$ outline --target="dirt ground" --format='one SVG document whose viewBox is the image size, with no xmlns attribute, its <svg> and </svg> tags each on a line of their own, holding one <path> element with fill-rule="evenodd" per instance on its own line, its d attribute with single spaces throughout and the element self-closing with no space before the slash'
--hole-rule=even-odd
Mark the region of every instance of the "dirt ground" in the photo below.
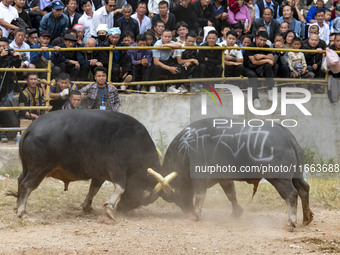
<svg viewBox="0 0 340 255">
<path fill-rule="evenodd" d="M 220 202 L 207 197 L 201 220 L 197 222 L 189 220 L 177 207 L 167 204 L 160 200 L 153 204 L 133 211 L 128 215 L 118 215 L 115 222 L 106 217 L 102 205 L 101 197 L 95 202 L 93 214 L 84 214 L 80 208 L 81 199 L 70 197 L 74 190 L 69 193 L 58 193 L 53 189 L 47 192 L 42 188 L 29 198 L 28 211 L 29 219 L 21 221 L 17 218 L 12 210 L 15 202 L 15 198 L 7 198 L 0 203 L 0 254 L 129 254 L 340 254 L 340 214 L 338 210 L 329 210 L 318 207 L 312 208 L 315 214 L 315 219 L 310 225 L 305 227 L 300 225 L 294 232 L 287 232 L 281 228 L 285 225 L 287 217 L 284 204 L 275 209 L 267 209 L 265 205 L 257 210 L 252 210 L 250 204 L 240 201 L 245 213 L 240 219 L 231 218 L 231 205 L 225 199 L 222 205 L 214 206 Z M 49 189 L 56 181 L 49 181 L 44 185 Z M 11 188 L 15 186 L 15 180 L 9 180 Z M 301 209 L 299 206 L 298 217 L 301 224 Z M 44 200 L 48 196 L 50 200 Z"/>
</svg>

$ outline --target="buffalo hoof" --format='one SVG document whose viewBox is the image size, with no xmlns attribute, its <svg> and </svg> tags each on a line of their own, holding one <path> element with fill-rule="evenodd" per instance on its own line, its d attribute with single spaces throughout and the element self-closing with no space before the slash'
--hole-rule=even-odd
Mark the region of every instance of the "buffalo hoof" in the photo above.
<svg viewBox="0 0 340 255">
<path fill-rule="evenodd" d="M 198 219 L 197 215 L 193 214 L 195 213 L 190 213 L 187 217 L 188 220 L 194 221 L 198 221 Z"/>
<path fill-rule="evenodd" d="M 88 204 L 86 205 L 83 204 L 82 207 L 83 211 L 87 213 L 89 213 L 93 210 L 91 205 Z"/>
<path fill-rule="evenodd" d="M 106 214 L 110 219 L 115 220 L 115 217 L 114 212 L 112 208 L 113 207 L 107 206 L 109 205 L 104 205 L 105 212 Z"/>
<path fill-rule="evenodd" d="M 290 222 L 292 223 L 288 223 L 283 229 L 288 232 L 293 232 L 294 230 L 297 226 L 297 222 Z"/>
<path fill-rule="evenodd" d="M 309 209 L 308 213 L 304 214 L 303 221 L 303 225 L 306 226 L 312 222 L 313 220 L 314 213 L 310 210 Z"/>
<path fill-rule="evenodd" d="M 238 218 L 243 215 L 243 210 L 239 205 L 237 208 L 233 209 L 231 216 L 235 218 Z"/>
</svg>

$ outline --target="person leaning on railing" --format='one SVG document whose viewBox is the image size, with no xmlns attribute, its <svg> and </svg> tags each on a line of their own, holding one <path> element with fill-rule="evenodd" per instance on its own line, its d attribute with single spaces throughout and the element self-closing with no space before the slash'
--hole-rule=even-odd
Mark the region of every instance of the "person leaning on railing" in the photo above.
<svg viewBox="0 0 340 255">
<path fill-rule="evenodd" d="M 15 84 L 14 77 L 14 72 L 0 71 L 0 107 L 12 106 L 13 100 L 13 92 Z M 7 37 L 2 37 L 4 38 L 0 38 L 0 68 L 7 68 L 14 67 L 19 68 L 21 64 L 21 55 L 17 52 L 13 52 L 9 47 L 9 43 Z M 4 127 L 19 127 L 19 122 L 16 116 L 14 111 L 0 111 L 0 124 Z M 7 132 L 1 132 L 1 142 L 8 142 Z"/>
</svg>

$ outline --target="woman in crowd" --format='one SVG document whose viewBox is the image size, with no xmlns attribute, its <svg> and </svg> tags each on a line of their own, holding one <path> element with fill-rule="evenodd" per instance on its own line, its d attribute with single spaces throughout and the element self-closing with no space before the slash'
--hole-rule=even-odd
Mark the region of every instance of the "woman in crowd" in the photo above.
<svg viewBox="0 0 340 255">
<path fill-rule="evenodd" d="M 295 34 L 292 30 L 288 30 L 284 35 L 283 37 L 284 37 L 285 42 L 285 46 L 290 49 L 292 48 L 292 43 L 293 39 L 297 36 Z"/>
<path fill-rule="evenodd" d="M 248 7 L 244 4 L 244 0 L 237 0 L 238 8 L 239 6 L 239 11 L 235 12 L 235 13 L 229 9 L 228 14 L 229 15 L 228 19 L 229 23 L 234 24 L 238 23 L 240 20 L 244 25 L 244 33 L 248 33 L 250 32 L 252 20 L 251 19 Z"/>
</svg>

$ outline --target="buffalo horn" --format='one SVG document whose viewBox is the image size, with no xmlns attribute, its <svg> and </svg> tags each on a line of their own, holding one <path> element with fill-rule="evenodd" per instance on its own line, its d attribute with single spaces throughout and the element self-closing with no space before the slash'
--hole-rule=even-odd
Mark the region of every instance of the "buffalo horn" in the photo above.
<svg viewBox="0 0 340 255">
<path fill-rule="evenodd" d="M 162 175 L 150 168 L 148 168 L 147 172 L 153 176 L 159 183 L 155 186 L 154 191 L 158 193 L 162 190 L 164 191 L 166 195 L 169 195 L 174 192 L 173 188 L 171 187 L 169 183 L 177 176 L 177 172 L 173 172 L 168 175 L 164 178 Z"/>
</svg>

